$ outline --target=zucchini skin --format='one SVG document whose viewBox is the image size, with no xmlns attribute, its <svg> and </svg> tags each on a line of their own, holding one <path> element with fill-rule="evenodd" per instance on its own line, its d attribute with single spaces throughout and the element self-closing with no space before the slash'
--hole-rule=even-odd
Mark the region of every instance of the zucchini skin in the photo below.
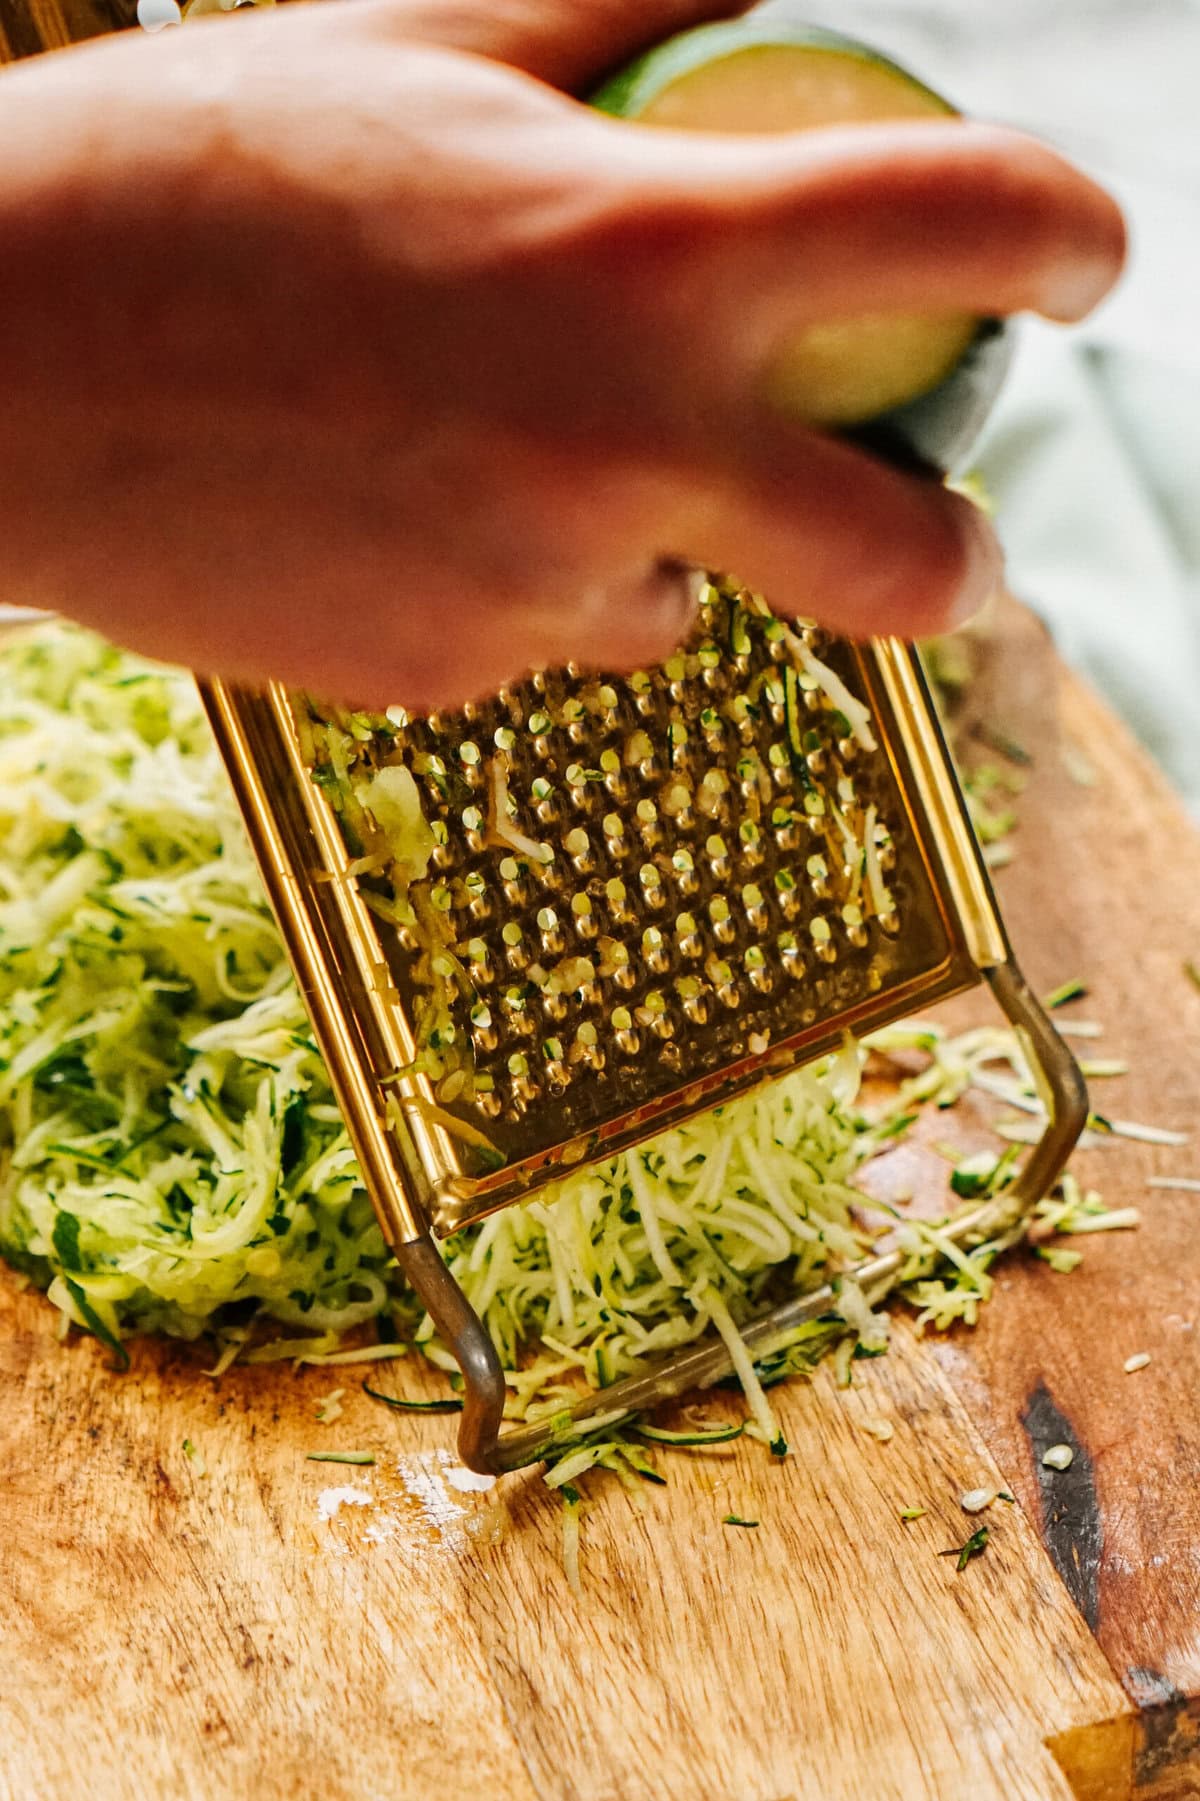
<svg viewBox="0 0 1200 1801">
<path fill-rule="evenodd" d="M 949 375 L 932 390 L 838 435 L 896 466 L 937 476 L 958 474 L 970 455 L 1002 387 L 1013 356 L 1015 335 L 1010 321 L 984 317 L 968 349 Z M 901 65 L 858 40 L 816 25 L 751 17 L 696 27 L 645 53 L 606 80 L 590 99 L 591 106 L 612 116 L 633 121 L 666 88 L 694 70 L 739 51 L 759 47 L 792 46 L 829 52 L 864 61 L 897 75 L 948 117 L 961 117 L 956 107 Z"/>
<path fill-rule="evenodd" d="M 958 108 L 901 65 L 861 41 L 826 28 L 801 22 L 766 19 L 753 16 L 691 28 L 647 51 L 606 80 L 589 99 L 594 108 L 618 117 L 634 120 L 664 89 L 698 68 L 743 50 L 786 46 L 824 51 L 866 62 L 895 75 L 930 102 L 931 110 L 958 117 Z"/>
</svg>

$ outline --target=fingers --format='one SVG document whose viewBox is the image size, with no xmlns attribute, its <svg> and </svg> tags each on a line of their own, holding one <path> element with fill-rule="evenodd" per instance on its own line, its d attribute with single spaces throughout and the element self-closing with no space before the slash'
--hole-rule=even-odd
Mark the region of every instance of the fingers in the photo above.
<svg viewBox="0 0 1200 1801">
<path fill-rule="evenodd" d="M 812 323 L 871 313 L 1009 314 L 1030 308 L 1058 321 L 1079 319 L 1103 297 L 1120 273 L 1126 247 L 1120 210 L 1106 192 L 1054 151 L 1014 131 L 957 121 L 846 128 L 782 138 L 729 139 L 643 130 L 616 121 L 589 121 L 587 153 L 627 182 L 603 228 L 610 240 L 598 248 L 616 305 L 657 313 L 667 331 L 745 372 L 762 364 L 786 333 Z"/>
<path fill-rule="evenodd" d="M 900 472 L 840 441 L 781 426 L 759 432 L 748 451 L 726 450 L 719 467 L 694 470 L 674 533 L 697 561 L 726 570 L 765 595 L 778 613 L 813 618 L 842 635 L 860 637 L 888 634 L 912 639 L 952 628 L 978 612 L 1002 579 L 1002 554 L 989 523 L 980 510 L 934 481 Z"/>
<path fill-rule="evenodd" d="M 593 544 L 576 534 L 572 542 L 602 570 L 585 583 L 565 577 L 553 595 L 556 620 L 535 623 L 531 642 L 561 646 L 561 655 L 605 667 L 638 666 L 650 651 L 659 659 L 677 644 L 679 620 L 667 600 L 680 563 L 725 571 L 762 594 L 780 615 L 814 618 L 840 635 L 921 637 L 959 625 L 982 607 L 1002 580 L 1002 552 L 982 511 L 934 481 L 900 472 L 845 443 L 781 423 L 741 443 L 733 433 L 690 461 L 607 474 L 580 468 L 577 506 L 582 513 L 588 492 L 601 483 L 605 507 Z M 653 577 L 660 604 L 652 610 L 627 573 L 634 569 Z M 558 507 L 569 514 L 570 496 L 561 497 Z"/>
<path fill-rule="evenodd" d="M 613 69 L 683 29 L 744 12 L 751 0 L 387 0 L 386 10 L 399 35 L 482 55 L 514 66 L 568 92 L 586 93 Z"/>
<path fill-rule="evenodd" d="M 982 604 L 999 579 L 999 556 L 983 516 L 936 485 L 900 474 L 839 443 L 784 426 L 742 449 L 723 443 L 704 458 L 638 462 L 594 446 L 563 452 L 465 427 L 452 485 L 421 485 L 418 470 L 383 457 L 367 472 L 327 459 L 296 430 L 297 445 L 248 456 L 200 438 L 141 463 L 134 488 L 111 462 L 86 485 L 93 509 L 75 547 L 42 546 L 53 580 L 40 596 L 148 652 L 249 682 L 274 677 L 350 703 L 429 710 L 478 698 L 535 667 L 566 663 L 617 671 L 653 665 L 684 640 L 694 621 L 694 598 L 676 558 L 730 573 L 764 594 L 779 614 L 813 617 L 837 633 L 921 635 L 943 628 Z M 498 461 L 507 471 L 503 494 L 489 491 Z"/>
<path fill-rule="evenodd" d="M 689 564 L 727 572 L 761 592 L 780 615 L 814 618 L 839 635 L 918 637 L 949 628 L 977 611 L 1000 585 L 1002 557 L 990 527 L 980 511 L 936 484 L 896 472 L 847 446 L 784 425 L 743 452 L 727 446 L 696 462 L 638 466 L 588 451 L 544 461 L 510 444 L 505 462 L 522 473 L 510 496 L 522 544 L 507 555 L 508 577 L 488 580 L 483 568 L 457 566 L 446 588 L 434 571 L 422 571 L 406 590 L 404 630 L 372 633 L 369 665 L 337 672 L 357 698 L 397 699 L 419 708 L 457 705 L 539 666 L 568 662 L 611 672 L 649 666 L 666 658 L 694 625 L 694 593 L 686 572 Z M 379 653 L 390 642 L 393 661 Z"/>
<path fill-rule="evenodd" d="M 15 459 L 20 516 L 42 522 L 30 545 L 0 543 L 0 578 L 41 604 L 59 607 L 146 652 L 246 681 L 278 678 L 351 703 L 430 710 L 477 698 L 534 667 L 574 662 L 597 669 L 625 670 L 660 662 L 688 634 L 693 602 L 676 559 L 728 572 L 760 591 L 780 614 L 815 617 L 836 633 L 917 636 L 941 629 L 980 606 L 999 580 L 999 555 L 984 519 L 964 501 L 843 445 L 782 423 L 745 436 L 733 428 L 690 456 L 634 459 L 601 443 L 550 448 L 467 421 L 444 480 L 428 480 L 418 461 L 349 455 L 333 421 L 326 436 L 294 420 L 286 433 L 266 419 L 261 435 L 230 444 L 219 423 L 107 449 L 93 419 L 97 450 L 81 468 Z"/>
<path fill-rule="evenodd" d="M 377 659 L 369 667 L 352 671 L 353 693 L 361 694 L 366 684 L 380 704 L 384 691 L 413 710 L 429 711 L 457 706 L 486 695 L 537 668 L 574 664 L 586 669 L 619 673 L 660 664 L 683 642 L 694 628 L 696 609 L 695 573 L 681 562 L 647 559 L 628 569 L 617 567 L 591 574 L 582 584 L 558 583 L 545 571 L 528 570 L 529 588 L 461 585 L 441 597 L 436 585 L 426 589 L 416 604 L 429 620 L 429 631 L 408 631 L 397 645 L 397 661 L 390 670 Z M 459 621 L 459 631 L 449 636 L 441 623 L 448 609 Z M 636 497 L 631 510 L 641 513 Z"/>
<path fill-rule="evenodd" d="M 931 488 L 926 504 L 914 506 L 911 498 L 854 489 L 851 504 L 818 515 L 807 504 L 786 532 L 780 525 L 777 495 L 732 482 L 711 487 L 705 517 L 681 520 L 695 510 L 694 494 L 679 510 L 680 523 L 663 522 L 658 541 L 693 544 L 698 565 L 731 574 L 765 596 L 779 616 L 813 618 L 840 636 L 922 636 L 948 629 L 979 610 L 1000 585 L 1002 558 L 984 515 L 957 497 Z M 369 659 L 348 646 L 321 657 L 322 681 L 362 704 L 385 705 L 397 700 L 417 711 L 454 707 L 493 691 L 534 668 L 572 663 L 596 670 L 621 672 L 662 663 L 687 637 L 695 625 L 695 594 L 686 565 L 667 559 L 646 562 L 640 575 L 614 574 L 583 589 L 545 587 L 540 593 L 484 592 L 462 584 L 443 597 L 409 595 L 404 632 L 392 636 L 392 658 L 380 654 L 380 637 Z M 443 621 L 452 613 L 459 629 L 447 635 Z M 824 489 L 830 496 L 841 486 L 835 473 Z M 796 492 L 811 503 L 815 490 L 807 485 Z"/>
</svg>

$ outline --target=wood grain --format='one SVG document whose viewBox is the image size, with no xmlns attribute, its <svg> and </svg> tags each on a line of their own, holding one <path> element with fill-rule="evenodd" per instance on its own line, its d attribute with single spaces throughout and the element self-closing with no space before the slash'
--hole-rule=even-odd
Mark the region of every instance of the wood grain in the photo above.
<svg viewBox="0 0 1200 1801">
<path fill-rule="evenodd" d="M 1122 1712 L 1121 1694 L 1019 1508 L 998 1507 L 988 1554 L 960 1574 L 941 1553 L 972 1530 L 957 1495 L 1002 1477 L 929 1352 L 907 1340 L 845 1396 L 825 1377 L 782 1394 L 781 1413 L 797 1453 L 777 1468 L 759 1445 L 666 1460 L 668 1482 L 638 1513 L 615 1483 L 599 1493 L 585 1521 L 585 1598 L 575 1601 L 561 1571 L 561 1504 L 531 1472 L 482 1494 L 460 1493 L 443 1421 L 397 1420 L 349 1386 L 346 1415 L 333 1429 L 314 1422 L 315 1399 L 347 1373 L 244 1370 L 213 1386 L 194 1351 L 138 1345 L 130 1375 L 115 1377 L 94 1344 L 59 1345 L 43 1301 L 0 1282 L 5 1536 L 0 1544 L 3 1663 L 0 1721 L 6 1801 L 70 1794 L 82 1752 L 94 1796 L 426 1797 L 487 1771 L 495 1792 L 521 1800 L 857 1801 L 867 1793 L 894 1801 L 1050 1801 L 1070 1794 L 1044 1739 Z M 317 1446 L 371 1448 L 379 1461 L 365 1470 L 306 1462 Z M 881 1445 L 862 1428 L 863 1418 L 890 1419 L 896 1436 Z M 199 1477 L 181 1447 L 186 1436 L 203 1452 L 209 1474 Z M 728 1511 L 761 1520 L 757 1530 L 722 1525 Z M 917 1504 L 929 1513 L 906 1525 L 899 1512 Z"/>
<path fill-rule="evenodd" d="M 1200 1692 L 1200 1395 L 1200 1196 L 1145 1187 L 1151 1173 L 1200 1177 L 1200 991 L 1184 966 L 1200 957 L 1200 843 L 1175 797 L 1117 720 L 1051 657 L 1033 620 L 1010 612 L 973 703 L 1034 752 L 1012 864 L 998 875 L 1000 898 L 1028 973 L 1043 989 L 1078 975 L 1092 992 L 1067 1012 L 1104 1023 L 1102 1039 L 1076 1042 L 1080 1053 L 1129 1060 L 1128 1077 L 1092 1085 L 1099 1110 L 1196 1134 L 1184 1149 L 1116 1142 L 1075 1158 L 1080 1178 L 1143 1213 L 1142 1231 L 1089 1240 L 1083 1265 L 1067 1279 L 1028 1261 L 1000 1273 L 998 1301 L 981 1332 L 946 1342 L 937 1354 L 1053 1545 L 1060 1567 L 1133 1700 L 1144 1707 Z M 1076 1463 L 1064 1478 L 1042 1468 L 1039 1455 L 1050 1437 L 1078 1444 Z M 1090 786 L 1073 779 L 1063 755 L 1082 749 L 1095 780 Z M 1144 1350 L 1153 1358 L 1148 1368 L 1127 1376 L 1123 1361 Z"/>
<path fill-rule="evenodd" d="M 72 43 L 132 26 L 136 21 L 136 0 L 0 0 L 0 60 L 9 60 L 64 47 Z"/>
<path fill-rule="evenodd" d="M 480 1627 L 492 1662 L 516 1692 L 532 1692 L 547 1724 L 526 1753 L 539 1793 L 585 1797 L 737 1797 L 844 1801 L 863 1796 L 1047 1796 L 1059 1791 L 1040 1743 L 1047 1712 L 1112 1709 L 1116 1693 L 1068 1613 L 1019 1511 L 1000 1509 L 988 1556 L 959 1575 L 941 1552 L 962 1542 L 971 1528 L 956 1497 L 997 1474 L 955 1397 L 911 1343 L 893 1362 L 871 1369 L 853 1394 L 840 1397 L 827 1376 L 787 1397 L 784 1413 L 797 1456 L 776 1470 L 750 1445 L 681 1471 L 638 1521 L 609 1505 L 589 1536 L 589 1618 L 558 1609 L 533 1632 L 511 1600 L 527 1531 L 546 1517 L 541 1496 L 528 1486 L 516 1535 L 489 1549 L 488 1561 L 506 1580 L 489 1582 Z M 864 1418 L 894 1423 L 895 1438 L 882 1446 L 863 1430 Z M 762 1522 L 753 1532 L 721 1525 L 730 1510 Z M 903 1525 L 900 1510 L 924 1504 L 927 1517 Z M 675 1529 L 681 1504 L 692 1525 Z"/>
<path fill-rule="evenodd" d="M 455 1767 L 465 1774 L 476 1746 L 486 1749 L 497 1793 L 526 1801 L 531 1794 L 468 1616 L 447 1606 L 446 1562 L 477 1523 L 433 1518 L 396 1479 L 397 1535 L 366 1556 L 350 1556 L 336 1515 L 321 1523 L 322 1492 L 363 1486 L 355 1469 L 304 1463 L 304 1451 L 330 1435 L 312 1420 L 313 1395 L 333 1385 L 276 1375 L 216 1389 L 200 1374 L 201 1358 L 142 1347 L 131 1382 L 113 1376 L 89 1347 L 81 1359 L 54 1343 L 42 1310 L 8 1281 L 0 1306 L 5 1534 L 0 1552 L 5 1680 L 0 1698 L 0 1792 L 10 1801 L 77 1795 L 81 1768 L 95 1797 L 294 1796 L 294 1801 L 432 1795 Z M 186 1436 L 201 1448 L 210 1472 L 200 1477 L 181 1447 Z"/>
</svg>

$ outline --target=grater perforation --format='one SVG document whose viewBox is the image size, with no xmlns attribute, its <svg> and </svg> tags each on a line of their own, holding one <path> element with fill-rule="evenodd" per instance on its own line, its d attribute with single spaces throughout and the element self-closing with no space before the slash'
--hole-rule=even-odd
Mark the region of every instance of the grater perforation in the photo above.
<svg viewBox="0 0 1200 1801">
<path fill-rule="evenodd" d="M 848 1009 L 883 986 L 887 941 L 896 935 L 912 887 L 900 870 L 882 752 L 863 750 L 828 692 L 789 656 L 789 632 L 730 584 L 704 584 L 692 639 L 660 670 L 590 680 L 573 671 L 543 673 L 455 716 L 375 721 L 353 755 L 364 769 L 403 765 L 415 778 L 438 841 L 424 889 L 468 978 L 448 1021 L 456 1043 L 470 1044 L 470 1071 L 454 1066 L 434 1083 L 437 1103 L 502 1128 L 519 1126 L 536 1109 L 542 1139 L 568 1141 L 602 1124 L 616 1103 L 627 1106 L 706 1077 L 813 1023 L 823 1008 Z M 382 948 L 417 1017 L 435 989 L 420 933 L 401 927 Z M 814 626 L 797 632 L 814 656 L 831 649 Z"/>
</svg>

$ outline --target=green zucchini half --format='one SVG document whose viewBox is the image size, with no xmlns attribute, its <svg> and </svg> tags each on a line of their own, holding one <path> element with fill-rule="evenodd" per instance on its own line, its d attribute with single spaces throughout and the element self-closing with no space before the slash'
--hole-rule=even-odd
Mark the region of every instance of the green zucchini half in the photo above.
<svg viewBox="0 0 1200 1801">
<path fill-rule="evenodd" d="M 950 103 L 895 63 L 859 42 L 818 27 L 752 17 L 688 30 L 645 54 L 608 81 L 592 98 L 597 109 L 660 128 L 738 133 L 806 130 L 840 124 L 958 116 Z M 787 345 L 766 378 L 771 398 L 783 411 L 821 429 L 843 432 L 891 459 L 949 470 L 967 453 L 1001 384 L 1011 351 L 1008 331 L 1000 322 L 958 313 L 936 316 L 873 315 L 806 328 Z"/>
</svg>

